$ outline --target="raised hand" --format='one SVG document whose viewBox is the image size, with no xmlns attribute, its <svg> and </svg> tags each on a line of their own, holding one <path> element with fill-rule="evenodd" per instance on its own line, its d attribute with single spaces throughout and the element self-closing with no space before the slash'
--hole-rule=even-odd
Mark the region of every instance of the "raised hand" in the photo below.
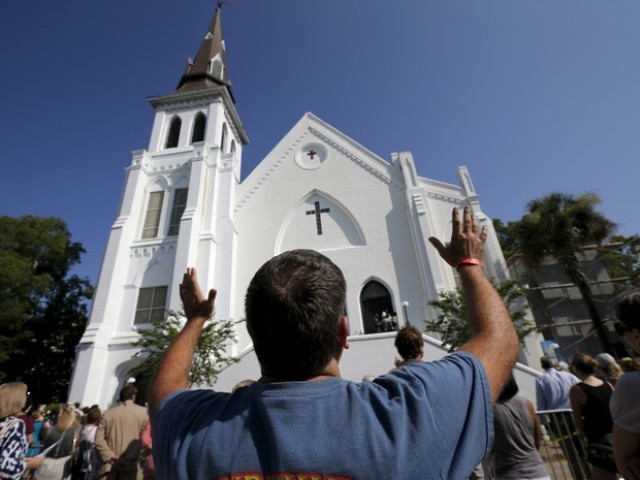
<svg viewBox="0 0 640 480">
<path fill-rule="evenodd" d="M 216 295 L 217 293 L 215 289 L 210 290 L 206 299 L 198 283 L 195 268 L 188 268 L 183 277 L 183 280 L 179 287 L 180 295 L 184 308 L 187 319 L 189 320 L 195 317 L 203 317 L 207 319 L 212 316 L 214 309 Z"/>
<path fill-rule="evenodd" d="M 453 226 L 450 243 L 447 247 L 438 239 L 430 236 L 429 240 L 433 246 L 437 249 L 441 257 L 450 265 L 454 267 L 458 266 L 462 260 L 473 258 L 482 261 L 484 254 L 484 243 L 487 237 L 488 231 L 486 226 L 480 227 L 477 217 L 473 215 L 470 206 L 465 206 L 463 211 L 462 222 L 460 220 L 460 214 L 458 209 L 454 208 L 452 212 L 452 224 Z"/>
</svg>

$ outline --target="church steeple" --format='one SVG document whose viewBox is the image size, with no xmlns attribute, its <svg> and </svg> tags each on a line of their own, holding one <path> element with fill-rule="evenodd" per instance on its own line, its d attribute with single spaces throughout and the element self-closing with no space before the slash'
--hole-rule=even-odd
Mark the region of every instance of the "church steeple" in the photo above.
<svg viewBox="0 0 640 480">
<path fill-rule="evenodd" d="M 235 104 L 235 99 L 231 90 L 231 83 L 228 77 L 221 23 L 221 5 L 219 3 L 215 10 L 213 19 L 197 53 L 195 60 L 189 59 L 186 71 L 179 83 L 176 91 L 181 92 L 189 92 L 206 89 L 217 86 L 225 86 Z"/>
</svg>

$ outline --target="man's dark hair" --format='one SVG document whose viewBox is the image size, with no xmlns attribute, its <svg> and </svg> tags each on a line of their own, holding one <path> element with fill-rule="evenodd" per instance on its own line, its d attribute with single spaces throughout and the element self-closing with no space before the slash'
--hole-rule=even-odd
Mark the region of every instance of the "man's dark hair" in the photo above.
<svg viewBox="0 0 640 480">
<path fill-rule="evenodd" d="M 556 364 L 555 360 L 548 356 L 545 355 L 540 358 L 540 362 L 543 369 L 547 369 L 554 368 Z"/>
<path fill-rule="evenodd" d="M 132 384 L 127 384 L 121 389 L 120 394 L 120 401 L 123 402 L 134 399 L 137 393 L 137 388 Z"/>
<path fill-rule="evenodd" d="M 324 255 L 311 250 L 293 250 L 279 255 L 266 262 L 255 274 L 249 285 L 245 300 L 247 328 L 252 339 L 257 357 L 265 374 L 288 380 L 304 379 L 320 373 L 333 356 L 339 356 L 342 347 L 337 341 L 341 316 L 345 314 L 346 282 L 340 269 Z"/>
<path fill-rule="evenodd" d="M 640 290 L 635 290 L 626 294 L 617 304 L 615 308 L 615 316 L 624 326 L 628 330 L 640 330 Z M 616 328 L 617 331 L 625 331 L 621 328 Z"/>
<path fill-rule="evenodd" d="M 415 359 L 419 357 L 424 343 L 423 340 L 422 333 L 416 327 L 409 325 L 401 328 L 397 333 L 394 344 L 400 355 L 404 360 Z"/>
</svg>

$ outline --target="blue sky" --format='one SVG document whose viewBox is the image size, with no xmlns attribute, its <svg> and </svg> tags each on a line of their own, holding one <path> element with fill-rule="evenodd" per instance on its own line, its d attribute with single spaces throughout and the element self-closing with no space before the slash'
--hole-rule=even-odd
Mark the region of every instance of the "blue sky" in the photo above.
<svg viewBox="0 0 640 480">
<path fill-rule="evenodd" d="M 578 195 L 593 191 L 603 198 L 602 212 L 619 224 L 619 234 L 639 233 L 635 199 L 640 175 L 640 2 L 636 0 L 231 0 L 222 13 L 229 70 L 240 115 L 251 141 L 243 153 L 243 176 L 253 169 L 306 111 L 310 111 L 388 161 L 391 152 L 411 150 L 421 176 L 457 184 L 457 166 L 468 165 L 486 214 L 507 221 L 522 217 L 528 201 L 554 191 Z M 0 215 L 54 215 L 66 220 L 74 238 L 88 250 L 77 272 L 96 281 L 110 227 L 115 220 L 131 151 L 147 147 L 154 114 L 145 97 L 173 92 L 189 56 L 194 56 L 211 18 L 215 4 L 209 0 L 4 0 L 0 1 L 0 38 L 2 66 L 0 77 L 0 130 L 3 176 L 0 200 Z"/>
</svg>

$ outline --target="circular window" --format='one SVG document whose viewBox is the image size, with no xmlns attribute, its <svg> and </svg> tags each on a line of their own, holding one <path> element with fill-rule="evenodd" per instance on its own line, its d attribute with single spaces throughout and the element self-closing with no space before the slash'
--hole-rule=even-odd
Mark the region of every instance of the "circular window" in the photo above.
<svg viewBox="0 0 640 480">
<path fill-rule="evenodd" d="M 301 167 L 305 169 L 316 169 L 323 165 L 326 160 L 328 155 L 325 147 L 319 144 L 307 144 L 298 151 L 295 155 L 295 162 Z"/>
</svg>

